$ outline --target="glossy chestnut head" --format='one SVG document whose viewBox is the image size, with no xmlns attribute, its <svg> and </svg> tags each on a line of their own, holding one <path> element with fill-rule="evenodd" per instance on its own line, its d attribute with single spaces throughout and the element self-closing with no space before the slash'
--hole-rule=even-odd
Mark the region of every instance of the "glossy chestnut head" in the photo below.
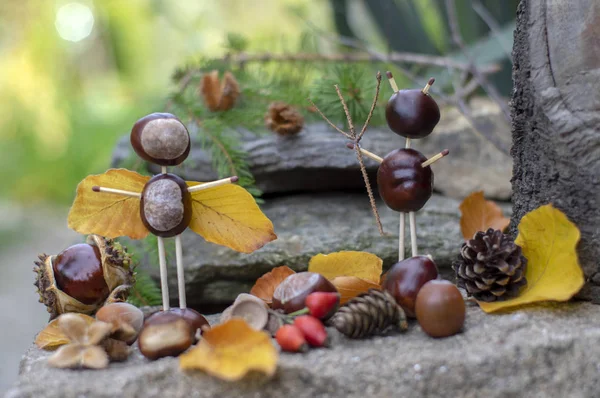
<svg viewBox="0 0 600 398">
<path fill-rule="evenodd" d="M 177 356 L 189 348 L 194 343 L 194 333 L 188 321 L 178 314 L 162 311 L 152 315 L 145 321 L 138 338 L 138 346 L 141 353 L 147 358 L 153 360 L 168 356 Z"/>
<path fill-rule="evenodd" d="M 183 162 L 189 154 L 191 144 L 189 134 L 184 124 L 176 117 L 169 113 L 153 113 L 138 120 L 133 127 L 130 136 L 131 145 L 138 156 L 147 161 L 163 166 L 174 166 Z"/>
<path fill-rule="evenodd" d="M 412 89 L 397 91 L 391 96 L 386 107 L 386 118 L 389 128 L 397 134 L 404 137 L 413 139 L 424 138 L 430 134 L 440 120 L 440 111 L 436 101 L 428 94 L 424 94 L 420 89 Z"/>
<path fill-rule="evenodd" d="M 140 213 L 142 221 L 148 230 L 156 236 L 165 237 L 170 237 L 175 236 L 181 233 L 186 229 L 190 222 L 192 214 L 191 203 L 191 195 L 184 180 L 173 174 L 166 173 L 157 175 L 150 179 L 146 184 L 142 192 L 140 209 Z"/>
<path fill-rule="evenodd" d="M 401 212 L 410 212 L 420 210 L 431 197 L 433 190 L 433 173 L 430 166 L 424 168 L 420 165 L 427 160 L 425 156 L 419 152 L 413 149 L 398 149 L 388 154 L 378 168 L 377 181 L 380 195 L 387 206 L 393 210 Z"/>
<path fill-rule="evenodd" d="M 304 308 L 306 299 L 308 295 L 314 292 L 333 292 L 337 293 L 337 290 L 333 284 L 320 274 L 312 272 L 300 272 L 288 276 L 275 290 L 273 294 L 272 309 L 282 309 L 287 313 L 295 312 Z"/>
</svg>

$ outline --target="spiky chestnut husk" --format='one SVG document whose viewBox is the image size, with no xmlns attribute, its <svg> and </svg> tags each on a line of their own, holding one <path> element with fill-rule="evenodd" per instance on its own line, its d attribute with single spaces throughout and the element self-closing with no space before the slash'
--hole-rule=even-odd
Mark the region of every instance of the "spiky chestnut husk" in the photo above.
<svg viewBox="0 0 600 398">
<path fill-rule="evenodd" d="M 109 291 L 108 297 L 93 304 L 85 304 L 63 292 L 57 284 L 53 269 L 53 263 L 57 256 L 44 254 L 38 256 L 39 261 L 35 261 L 34 271 L 36 275 L 36 280 L 34 284 L 40 297 L 39 301 L 45 304 L 51 320 L 64 313 L 71 312 L 87 314 L 92 314 L 105 304 L 116 302 L 122 302 L 127 299 L 129 292 L 135 281 L 131 259 L 125 248 L 119 242 L 96 235 L 89 235 L 86 240 L 87 244 L 97 247 L 100 253 L 103 275 Z"/>
</svg>

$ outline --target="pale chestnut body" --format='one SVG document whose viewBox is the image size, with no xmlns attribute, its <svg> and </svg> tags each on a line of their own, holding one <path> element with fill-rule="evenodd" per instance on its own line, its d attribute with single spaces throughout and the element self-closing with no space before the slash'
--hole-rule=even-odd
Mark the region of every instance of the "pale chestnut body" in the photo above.
<svg viewBox="0 0 600 398">
<path fill-rule="evenodd" d="M 142 193 L 140 210 L 142 220 L 145 226 L 154 234 L 161 237 L 170 237 L 178 235 L 186 229 L 189 224 L 191 217 L 191 197 L 184 180 L 173 174 L 166 173 L 154 176 L 145 186 Z"/>
</svg>

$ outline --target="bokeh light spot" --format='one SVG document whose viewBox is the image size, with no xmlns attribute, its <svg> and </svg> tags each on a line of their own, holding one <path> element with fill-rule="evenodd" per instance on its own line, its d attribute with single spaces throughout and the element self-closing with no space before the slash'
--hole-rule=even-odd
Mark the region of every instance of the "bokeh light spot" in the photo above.
<svg viewBox="0 0 600 398">
<path fill-rule="evenodd" d="M 61 38 L 68 41 L 77 42 L 83 40 L 91 34 L 94 24 L 94 18 L 92 10 L 89 6 L 77 2 L 73 2 L 61 6 L 57 11 L 55 21 L 55 26 L 57 31 Z"/>
</svg>

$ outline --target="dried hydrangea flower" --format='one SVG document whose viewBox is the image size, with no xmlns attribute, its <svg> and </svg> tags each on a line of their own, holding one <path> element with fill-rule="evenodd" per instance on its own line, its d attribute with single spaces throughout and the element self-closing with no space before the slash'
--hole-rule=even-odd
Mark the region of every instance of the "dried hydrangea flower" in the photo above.
<svg viewBox="0 0 600 398">
<path fill-rule="evenodd" d="M 59 329 L 69 338 L 70 343 L 59 348 L 48 360 L 49 365 L 60 368 L 80 368 L 101 369 L 107 367 L 109 362 L 109 357 L 104 348 L 100 345 L 112 331 L 112 325 L 103 322 L 97 321 L 88 326 L 88 324 L 76 314 L 71 313 L 67 313 L 60 316 L 58 322 Z"/>
</svg>

